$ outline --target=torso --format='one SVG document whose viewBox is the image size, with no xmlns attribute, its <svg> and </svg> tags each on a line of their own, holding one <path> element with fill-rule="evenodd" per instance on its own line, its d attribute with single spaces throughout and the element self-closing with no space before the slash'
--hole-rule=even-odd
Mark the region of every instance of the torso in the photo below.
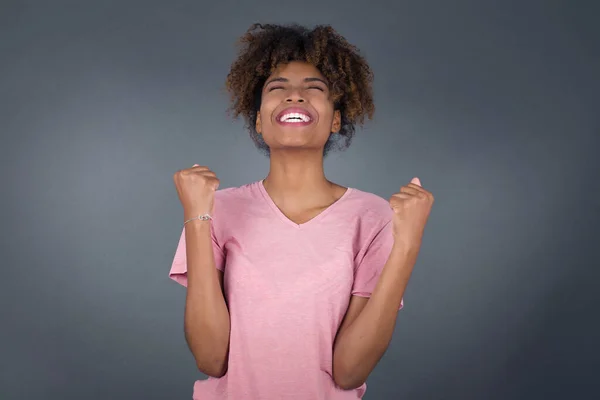
<svg viewBox="0 0 600 400">
<path fill-rule="evenodd" d="M 230 313 L 231 327 L 228 372 L 223 378 L 195 382 L 194 399 L 300 399 L 345 400 L 362 398 L 366 385 L 349 392 L 338 388 L 332 380 L 332 353 L 335 336 L 347 309 L 352 294 L 368 295 L 374 284 L 373 279 L 384 264 L 392 244 L 391 233 L 388 229 L 392 214 L 386 201 L 374 195 L 353 189 L 346 189 L 329 205 L 301 213 L 286 215 L 270 198 L 261 182 L 218 191 L 215 200 L 213 227 L 215 242 L 215 259 L 218 268 L 224 270 L 224 289 Z M 378 254 L 369 255 L 365 251 L 382 228 L 384 232 L 377 247 Z M 368 265 L 358 266 L 368 257 Z M 186 248 L 180 243 L 178 253 Z"/>
<path fill-rule="evenodd" d="M 264 190 L 283 215 L 298 225 L 306 223 L 320 214 L 344 196 L 348 189 L 349 188 L 332 183 L 330 192 L 323 196 L 324 199 L 311 207 L 287 207 L 281 203 L 275 200 L 269 195 L 265 185 L 263 185 Z M 259 184 L 263 184 L 260 181 Z"/>
</svg>

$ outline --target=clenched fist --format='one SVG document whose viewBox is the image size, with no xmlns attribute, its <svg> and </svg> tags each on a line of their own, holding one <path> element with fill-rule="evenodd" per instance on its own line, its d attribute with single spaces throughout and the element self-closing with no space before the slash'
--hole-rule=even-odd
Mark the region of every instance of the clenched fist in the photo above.
<svg viewBox="0 0 600 400">
<path fill-rule="evenodd" d="M 395 241 L 410 248 L 419 250 L 423 234 L 434 200 L 433 195 L 422 187 L 419 178 L 413 178 L 409 184 L 401 188 L 399 192 L 391 196 L 390 201 L 390 205 L 394 212 L 393 223 L 393 232 Z"/>
<path fill-rule="evenodd" d="M 174 175 L 174 181 L 179 198 L 184 210 L 184 219 L 187 220 L 207 213 L 212 214 L 214 199 L 214 194 L 220 183 L 215 173 L 207 167 L 195 164 L 192 168 L 177 171 Z"/>
</svg>

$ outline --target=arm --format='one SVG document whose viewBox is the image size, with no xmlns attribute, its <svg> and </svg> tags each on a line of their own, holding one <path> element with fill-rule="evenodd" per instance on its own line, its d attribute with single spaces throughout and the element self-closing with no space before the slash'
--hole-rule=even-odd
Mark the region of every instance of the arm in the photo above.
<svg viewBox="0 0 600 400">
<path fill-rule="evenodd" d="M 187 290 L 184 321 L 186 341 L 196 361 L 198 369 L 207 375 L 214 377 L 221 377 L 226 373 L 227 367 L 230 327 L 229 314 L 223 292 L 223 272 L 215 268 L 210 225 L 207 221 L 200 221 L 196 220 L 186 224 L 185 231 L 188 285 Z"/>
<path fill-rule="evenodd" d="M 417 251 L 410 250 L 405 246 L 394 245 L 376 286 L 370 298 L 352 296 L 348 310 L 338 332 L 334 346 L 333 359 L 333 378 L 337 385 L 344 389 L 352 389 L 358 387 L 364 383 L 387 349 L 393 334 L 397 316 L 405 290 L 417 258 Z"/>
<path fill-rule="evenodd" d="M 424 229 L 434 201 L 433 195 L 422 187 L 419 179 L 415 177 L 390 198 L 390 206 L 393 211 L 392 226 L 393 243 L 389 255 L 369 300 L 356 300 L 354 295 L 336 338 L 333 357 L 333 373 L 336 384 L 345 389 L 355 388 L 363 384 L 388 347 L 395 325 L 398 310 L 418 255 L 421 244 Z"/>
</svg>

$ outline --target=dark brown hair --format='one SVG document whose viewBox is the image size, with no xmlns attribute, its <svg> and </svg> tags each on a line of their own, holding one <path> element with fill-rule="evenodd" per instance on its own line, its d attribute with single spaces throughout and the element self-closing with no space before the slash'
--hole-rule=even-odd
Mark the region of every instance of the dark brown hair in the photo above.
<svg viewBox="0 0 600 400">
<path fill-rule="evenodd" d="M 373 74 L 364 57 L 360 55 L 358 49 L 349 43 L 330 26 L 320 25 L 311 30 L 299 25 L 291 25 L 253 24 L 240 39 L 241 48 L 238 57 L 233 63 L 226 80 L 226 87 L 230 94 L 231 102 L 230 110 L 234 117 L 243 116 L 252 139 L 258 148 L 269 154 L 269 148 L 255 129 L 257 114 L 260 108 L 262 89 L 266 80 L 279 65 L 295 61 L 307 62 L 315 66 L 328 80 L 335 108 L 341 112 L 342 122 L 339 133 L 331 135 L 324 149 L 325 154 L 332 148 L 344 149 L 348 147 L 355 132 L 355 125 L 363 125 L 365 117 L 372 118 L 374 111 L 372 87 Z"/>
</svg>

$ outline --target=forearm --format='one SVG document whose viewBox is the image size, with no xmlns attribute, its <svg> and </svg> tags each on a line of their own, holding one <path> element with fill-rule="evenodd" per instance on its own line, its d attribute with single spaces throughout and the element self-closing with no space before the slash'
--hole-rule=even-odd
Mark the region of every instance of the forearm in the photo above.
<svg viewBox="0 0 600 400">
<path fill-rule="evenodd" d="M 185 308 L 185 334 L 187 342 L 200 370 L 207 375 L 218 377 L 223 375 L 226 371 L 230 329 L 230 322 L 228 310 L 223 293 L 218 271 L 215 265 L 209 221 L 194 221 L 186 225 L 185 229 L 188 285 Z"/>
<path fill-rule="evenodd" d="M 339 332 L 334 348 L 334 371 L 338 371 L 338 379 L 346 389 L 357 387 L 364 383 L 371 372 L 384 354 L 391 340 L 402 299 L 416 260 L 417 251 L 395 244 L 371 296 L 362 310 L 351 324 L 343 331 Z"/>
</svg>

